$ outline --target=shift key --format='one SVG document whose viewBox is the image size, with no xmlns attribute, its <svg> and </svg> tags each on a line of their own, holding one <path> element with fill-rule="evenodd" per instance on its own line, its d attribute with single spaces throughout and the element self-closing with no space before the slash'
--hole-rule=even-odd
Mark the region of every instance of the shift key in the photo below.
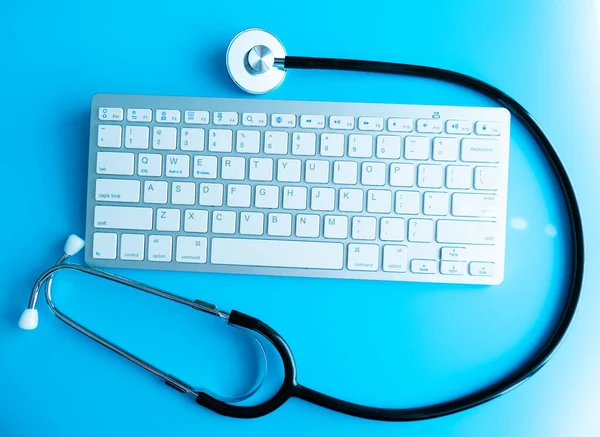
<svg viewBox="0 0 600 437">
<path fill-rule="evenodd" d="M 476 221 L 466 220 L 462 221 L 448 220 L 439 220 L 437 223 L 437 241 L 441 243 L 469 244 L 492 245 L 496 244 L 496 230 L 497 226 L 496 222 L 488 221 Z"/>
<path fill-rule="evenodd" d="M 119 229 L 138 230 L 152 230 L 152 225 L 153 212 L 152 208 L 127 207 L 111 206 L 96 206 L 94 212 L 94 227 L 99 228 Z"/>
</svg>

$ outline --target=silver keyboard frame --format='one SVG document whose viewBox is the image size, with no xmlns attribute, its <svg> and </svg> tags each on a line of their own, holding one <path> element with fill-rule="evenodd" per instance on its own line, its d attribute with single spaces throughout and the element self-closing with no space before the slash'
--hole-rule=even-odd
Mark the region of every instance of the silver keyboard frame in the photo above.
<svg viewBox="0 0 600 437">
<path fill-rule="evenodd" d="M 184 97 L 115 94 L 95 94 L 91 103 L 86 221 L 86 237 L 85 260 L 87 264 L 99 267 L 266 275 L 381 280 L 412 282 L 479 284 L 495 285 L 502 282 L 504 275 L 509 146 L 510 142 L 510 112 L 504 108 L 331 102 Z M 423 134 L 415 132 L 417 118 L 430 118 L 437 112 L 442 120 L 450 119 L 500 122 L 503 134 L 494 138 L 501 142 L 500 177 L 499 189 L 495 193 L 499 198 L 500 213 L 495 219 L 498 230 L 494 259 L 477 260 L 495 262 L 495 274 L 491 276 L 475 276 L 467 275 L 419 274 L 410 272 L 410 260 L 417 257 L 410 256 L 410 247 L 414 245 L 445 247 L 461 247 L 461 244 L 425 243 L 380 241 L 378 234 L 375 240 L 351 240 L 351 217 L 358 215 L 403 217 L 407 220 L 413 218 L 468 220 L 473 219 L 450 216 L 427 216 L 422 214 L 411 216 L 366 213 L 366 209 L 361 213 L 338 212 L 337 207 L 335 211 L 286 210 L 282 208 L 263 210 L 255 208 L 208 207 L 197 205 L 173 205 L 170 200 L 167 204 L 143 204 L 151 208 L 202 209 L 211 210 L 262 211 L 266 214 L 274 212 L 298 214 L 305 212 L 318 215 L 345 215 L 349 217 L 348 239 L 303 238 L 291 237 L 262 236 L 270 240 L 317 241 L 371 244 L 407 245 L 409 249 L 409 264 L 407 273 L 354 271 L 347 269 L 347 250 L 344 250 L 344 266 L 342 270 L 328 270 L 293 268 L 214 265 L 210 263 L 210 241 L 212 237 L 261 239 L 260 236 L 229 235 L 206 233 L 191 233 L 181 232 L 149 231 L 133 231 L 110 229 L 98 229 L 94 227 L 94 207 L 98 204 L 116 206 L 137 206 L 131 203 L 99 202 L 95 200 L 96 166 L 96 152 L 103 150 L 109 151 L 126 150 L 143 153 L 153 153 L 165 155 L 178 153 L 192 156 L 203 153 L 222 154 L 210 152 L 188 152 L 179 150 L 180 138 L 178 131 L 177 150 L 154 150 L 150 144 L 148 149 L 100 149 L 97 145 L 98 124 L 117 124 L 123 126 L 123 133 L 126 125 L 149 126 L 151 144 L 153 127 L 192 127 L 208 129 L 234 129 L 234 140 L 232 156 L 309 159 L 359 161 L 374 161 L 379 160 L 374 154 L 372 158 L 324 157 L 319 155 L 319 141 L 316 156 L 266 155 L 262 150 L 257 154 L 236 154 L 235 149 L 235 129 L 258 130 L 262 133 L 268 130 L 316 132 L 318 136 L 322 133 L 362 133 L 374 135 L 387 134 L 404 136 L 411 135 L 434 137 L 443 136 L 478 138 L 475 134 L 465 136 L 450 134 Z M 93 259 L 91 243 L 95 232 L 109 232 L 118 234 L 118 242 L 122 233 L 150 235 L 173 235 L 173 256 L 171 262 L 142 261 L 122 260 L 118 257 L 120 245 L 117 249 L 117 260 Z M 384 117 L 384 121 L 391 117 L 412 118 L 416 124 L 412 133 L 388 132 L 385 124 L 383 131 L 330 130 L 328 120 L 330 115 L 359 117 L 364 116 Z M 206 264 L 180 263 L 175 261 L 175 240 L 179 235 L 208 237 L 209 245 Z M 194 179 L 191 173 L 189 179 L 161 177 L 149 177 L 137 176 L 137 159 L 134 176 L 115 176 L 121 179 L 209 182 L 227 184 L 232 182 L 219 179 Z M 274 113 L 292 113 L 297 115 L 296 128 L 275 128 L 270 125 L 270 116 Z M 154 110 L 152 123 L 132 123 L 127 121 L 127 108 L 146 108 Z M 240 125 L 242 112 L 268 113 L 267 127 L 248 127 Z M 326 115 L 325 129 L 301 129 L 298 121 L 301 114 Z M 212 125 L 212 114 L 217 111 L 231 111 L 240 113 L 238 126 Z M 156 123 L 156 109 L 176 109 L 181 111 L 181 124 Z M 209 111 L 211 115 L 209 125 L 185 124 L 184 114 L 185 110 Z M 124 109 L 124 119 L 120 122 L 100 120 L 98 114 L 99 107 L 119 107 Z M 466 190 L 419 188 L 416 184 L 412 187 L 392 187 L 388 185 L 363 188 L 416 191 L 472 192 L 473 188 Z M 295 184 L 275 181 L 263 182 L 245 180 L 233 182 L 254 185 L 308 185 L 303 182 Z M 402 158 L 395 160 L 380 160 L 385 162 L 434 163 L 445 165 L 456 165 L 461 163 L 431 161 L 407 161 Z M 357 187 L 350 185 L 336 185 L 331 182 L 318 187 L 347 188 Z M 404 156 L 404 141 L 402 141 L 402 156 Z M 380 269 L 383 260 L 380 254 Z M 439 252 L 435 260 L 439 262 Z"/>
</svg>

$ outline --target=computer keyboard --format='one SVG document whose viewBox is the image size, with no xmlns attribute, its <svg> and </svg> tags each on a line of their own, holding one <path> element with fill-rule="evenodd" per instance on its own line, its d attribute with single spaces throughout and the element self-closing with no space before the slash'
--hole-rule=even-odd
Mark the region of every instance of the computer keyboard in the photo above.
<svg viewBox="0 0 600 437">
<path fill-rule="evenodd" d="M 92 99 L 86 231 L 86 262 L 95 266 L 150 269 L 474 284 L 500 284 L 504 273 L 510 113 L 502 108 L 433 106 L 98 94 Z"/>
</svg>

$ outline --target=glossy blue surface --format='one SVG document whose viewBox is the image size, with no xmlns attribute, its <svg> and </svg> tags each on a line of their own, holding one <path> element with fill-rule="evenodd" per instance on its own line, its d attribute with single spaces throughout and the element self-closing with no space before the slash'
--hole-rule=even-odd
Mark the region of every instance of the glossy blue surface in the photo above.
<svg viewBox="0 0 600 437">
<path fill-rule="evenodd" d="M 2 121 L 0 175 L 2 197 L 0 275 L 0 436 L 200 435 L 240 433 L 244 435 L 326 435 L 334 429 L 342 435 L 589 436 L 599 435 L 600 343 L 598 252 L 598 160 L 597 133 L 600 71 L 597 9 L 591 0 L 569 2 L 554 0 L 478 2 L 462 1 L 405 2 L 385 1 L 360 7 L 346 2 L 210 2 L 185 1 L 169 4 L 151 0 L 138 2 L 21 2 L 3 5 L 0 33 L 0 117 Z M 59 322 L 40 304 L 40 327 L 35 332 L 20 332 L 15 325 L 37 275 L 55 260 L 68 233 L 83 234 L 89 103 L 96 92 L 235 97 L 247 97 L 230 82 L 223 61 L 228 42 L 239 30 L 253 26 L 267 28 L 281 38 L 289 54 L 357 58 L 424 64 L 457 70 L 484 79 L 509 93 L 529 109 L 555 142 L 578 192 L 586 226 L 588 272 L 578 317 L 569 337 L 553 360 L 529 382 L 509 394 L 474 410 L 427 422 L 380 423 L 347 417 L 293 399 L 269 417 L 246 422 L 217 416 Z M 566 229 L 556 186 L 545 163 L 521 127 L 515 124 L 512 131 L 506 278 L 500 287 L 471 287 L 131 271 L 118 272 L 180 294 L 216 303 L 225 309 L 235 308 L 264 319 L 287 339 L 297 358 L 300 382 L 318 390 L 356 402 L 380 406 L 417 406 L 452 398 L 490 383 L 527 359 L 551 327 L 563 297 L 563 272 L 571 258 L 565 249 Z M 71 272 L 57 279 L 56 299 L 63 309 L 144 358 L 193 383 L 230 394 L 250 385 L 256 365 L 253 352 L 243 337 L 214 320 L 181 307 Z M 468 90 L 430 81 L 354 73 L 289 71 L 286 82 L 268 98 L 469 105 L 492 104 Z M 260 399 L 275 389 L 282 371 L 276 368 Z"/>
</svg>

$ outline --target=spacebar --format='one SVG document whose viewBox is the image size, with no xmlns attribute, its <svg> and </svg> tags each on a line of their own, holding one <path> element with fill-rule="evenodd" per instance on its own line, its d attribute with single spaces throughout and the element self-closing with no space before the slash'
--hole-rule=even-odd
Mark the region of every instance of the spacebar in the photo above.
<svg viewBox="0 0 600 437">
<path fill-rule="evenodd" d="M 211 263 L 218 264 L 269 267 L 278 267 L 340 270 L 343 266 L 343 257 L 344 247 L 342 243 L 305 242 L 297 241 L 267 240 L 223 238 L 212 238 Z"/>
</svg>

